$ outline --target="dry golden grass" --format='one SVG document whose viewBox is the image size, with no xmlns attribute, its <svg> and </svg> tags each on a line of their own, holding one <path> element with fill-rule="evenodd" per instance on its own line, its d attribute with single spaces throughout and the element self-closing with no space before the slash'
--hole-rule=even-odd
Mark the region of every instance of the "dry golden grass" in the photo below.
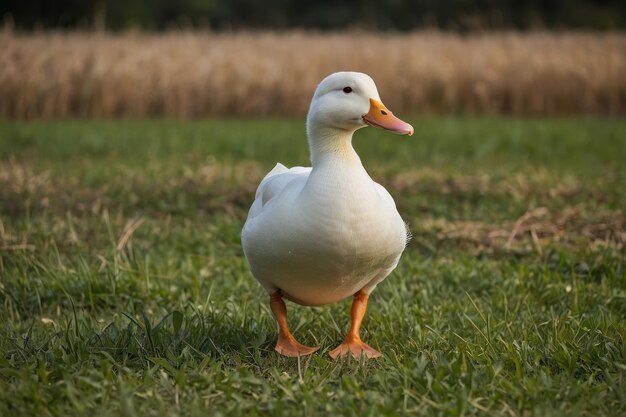
<svg viewBox="0 0 626 417">
<path fill-rule="evenodd" d="M 423 170 L 410 175 L 400 174 L 384 183 L 397 194 L 412 193 L 427 193 L 436 188 L 438 193 L 464 195 L 478 193 L 483 196 L 505 196 L 509 198 L 530 200 L 544 193 L 557 197 L 567 197 L 572 193 L 586 194 L 588 201 L 558 209 L 540 206 L 530 209 L 519 218 L 493 222 L 462 220 L 452 221 L 440 216 L 421 215 L 414 228 L 418 240 L 441 245 L 451 242 L 473 254 L 510 252 L 520 254 L 534 252 L 542 254 L 544 249 L 558 243 L 561 247 L 574 248 L 584 243 L 588 249 L 613 249 L 620 252 L 626 246 L 626 217 L 621 210 L 598 209 L 598 204 L 604 197 L 601 193 L 583 189 L 581 185 L 565 181 L 553 189 L 534 182 L 532 177 L 518 176 L 514 182 L 493 181 L 486 177 L 465 176 L 456 177 L 429 170 Z M 122 183 L 112 181 L 105 186 L 93 187 L 83 184 L 78 177 L 58 177 L 45 170 L 39 172 L 30 165 L 11 158 L 0 167 L 0 201 L 12 202 L 4 207 L 7 212 L 41 212 L 81 216 L 87 212 L 91 216 L 104 215 L 113 202 L 110 190 L 115 189 L 117 195 L 128 195 L 124 203 L 132 206 L 149 196 L 150 191 L 158 188 L 142 175 L 125 175 Z M 240 216 L 255 192 L 256 186 L 266 173 L 260 164 L 252 161 L 224 164 L 217 161 L 184 171 L 183 175 L 159 181 L 161 196 L 181 190 L 202 200 L 201 210 L 225 213 L 231 216 Z M 23 238 L 6 232 L 0 219 L 0 251 L 34 251 L 36 247 Z M 135 230 L 141 226 L 143 217 L 126 220 L 119 234 L 116 248 L 121 251 L 132 237 Z M 80 240 L 70 226 L 64 243 L 71 243 Z M 171 214 L 167 214 L 166 223 L 171 220 Z"/>
<path fill-rule="evenodd" d="M 466 36 L 436 32 L 385 35 L 366 33 L 325 34 L 300 32 L 219 34 L 192 32 L 153 34 L 46 33 L 22 35 L 6 31 L 0 35 L 0 117 L 13 118 L 113 117 L 172 116 L 194 117 L 232 115 L 305 114 L 314 87 L 325 75 L 340 70 L 359 70 L 373 75 L 387 105 L 401 113 L 447 112 L 494 113 L 536 115 L 587 114 L 626 115 L 626 33 L 489 33 Z"/>
<path fill-rule="evenodd" d="M 590 250 L 603 249 L 622 250 L 626 242 L 626 218 L 620 210 L 611 210 L 593 211 L 581 204 L 567 208 L 560 212 L 552 212 L 544 206 L 529 210 L 515 221 L 507 221 L 495 224 L 475 221 L 459 221 L 453 222 L 442 219 L 426 219 L 422 226 L 424 231 L 435 232 L 439 243 L 446 241 L 455 241 L 457 245 L 472 253 L 490 253 L 506 251 L 516 253 L 536 252 L 542 254 L 543 248 L 558 242 L 563 247 L 574 247 L 584 242 Z"/>
</svg>

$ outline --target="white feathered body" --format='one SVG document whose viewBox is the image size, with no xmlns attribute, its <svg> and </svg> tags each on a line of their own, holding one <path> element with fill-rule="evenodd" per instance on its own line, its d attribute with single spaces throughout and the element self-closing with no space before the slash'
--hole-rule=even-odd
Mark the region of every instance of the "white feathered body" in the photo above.
<svg viewBox="0 0 626 417">
<path fill-rule="evenodd" d="M 312 168 L 296 167 L 289 169 L 279 164 L 261 181 L 242 233 L 242 245 L 253 275 L 269 293 L 279 290 L 286 298 L 304 305 L 319 305 L 337 302 L 361 290 L 368 293 L 396 267 L 407 240 L 406 226 L 396 209 L 393 199 L 385 189 L 371 179 L 357 158 L 347 162 L 344 157 L 327 157 Z"/>
</svg>

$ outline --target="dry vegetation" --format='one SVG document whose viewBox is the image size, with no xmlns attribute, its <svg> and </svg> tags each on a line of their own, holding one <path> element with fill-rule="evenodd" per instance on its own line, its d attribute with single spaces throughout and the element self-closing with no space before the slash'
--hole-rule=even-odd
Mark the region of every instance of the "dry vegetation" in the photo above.
<svg viewBox="0 0 626 417">
<path fill-rule="evenodd" d="M 441 219 L 425 220 L 423 227 L 426 231 L 435 231 L 439 243 L 454 241 L 459 246 L 472 253 L 485 253 L 504 252 L 521 253 L 535 252 L 542 254 L 545 247 L 558 243 L 563 246 L 572 248 L 584 242 L 590 250 L 613 248 L 620 251 L 626 242 L 625 219 L 621 211 L 611 211 L 607 210 L 593 213 L 582 204 L 555 213 L 543 206 L 529 210 L 517 220 L 495 224 L 473 221 L 463 221 L 451 222 Z"/>
<path fill-rule="evenodd" d="M 605 249 L 623 250 L 626 243 L 626 217 L 621 210 L 596 209 L 604 197 L 601 192 L 586 189 L 579 184 L 565 184 L 549 189 L 520 174 L 514 181 L 493 181 L 487 177 L 445 175 L 428 169 L 417 173 L 401 174 L 384 182 L 397 196 L 409 193 L 426 194 L 435 191 L 448 195 L 466 196 L 475 192 L 485 197 L 499 197 L 528 200 L 545 192 L 553 198 L 568 198 L 576 194 L 585 195 L 588 201 L 560 209 L 543 207 L 530 208 L 519 219 L 496 222 L 448 220 L 440 216 L 421 214 L 414 227 L 418 243 L 439 246 L 451 243 L 473 254 L 492 253 L 543 253 L 544 248 L 558 243 L 562 247 L 573 249 L 583 244 L 590 250 Z M 160 181 L 158 186 L 142 175 L 129 173 L 124 176 L 124 182 L 95 188 L 86 186 L 76 177 L 61 178 L 51 176 L 49 171 L 35 172 L 30 166 L 11 159 L 0 167 L 0 202 L 4 201 L 6 213 L 36 212 L 67 214 L 65 218 L 53 228 L 67 234 L 63 244 L 74 244 L 89 238 L 79 238 L 72 222 L 72 216 L 108 216 L 108 209 L 114 202 L 111 194 L 126 195 L 127 206 L 140 206 L 142 200 L 171 200 L 178 189 L 200 201 L 196 208 L 208 212 L 221 212 L 233 217 L 242 216 L 254 194 L 256 186 L 265 173 L 259 163 L 241 162 L 231 165 L 217 162 L 186 171 L 182 176 Z M 37 250 L 36 246 L 21 237 L 5 233 L 0 220 L 0 251 Z M 126 222 L 116 245 L 122 248 L 145 219 L 141 217 Z M 151 190 L 157 190 L 158 196 L 150 196 Z M 82 235 L 88 235 L 91 231 L 83 231 Z M 172 220 L 168 214 L 166 224 Z M 402 206 L 401 211 L 410 211 Z"/>
<path fill-rule="evenodd" d="M 160 35 L 131 33 L 119 35 L 91 33 L 44 33 L 25 35 L 6 31 L 0 34 L 0 118 L 118 117 L 173 116 L 195 117 L 234 115 L 304 114 L 316 83 L 327 73 L 347 69 L 365 71 L 375 78 L 384 99 L 391 108 L 404 113 L 441 112 L 478 112 L 535 115 L 587 114 L 626 115 L 626 35 L 618 33 L 591 34 L 577 33 L 490 33 L 465 36 L 435 32 L 381 35 L 364 33 L 322 34 L 297 32 L 281 33 L 238 33 L 224 34 L 179 32 Z"/>
</svg>

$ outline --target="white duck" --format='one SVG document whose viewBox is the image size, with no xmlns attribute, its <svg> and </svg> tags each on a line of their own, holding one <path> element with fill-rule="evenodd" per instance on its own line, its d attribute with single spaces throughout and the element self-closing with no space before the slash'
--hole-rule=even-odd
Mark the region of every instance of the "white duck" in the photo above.
<svg viewBox="0 0 626 417">
<path fill-rule="evenodd" d="M 329 354 L 334 358 L 350 354 L 354 356 L 379 357 L 380 353 L 360 340 L 359 331 L 371 291 L 396 267 L 407 242 L 407 230 L 391 196 L 383 187 L 372 180 L 364 168 L 351 143 L 353 134 L 358 129 L 370 125 L 401 134 L 413 135 L 413 127 L 397 118 L 382 104 L 374 81 L 366 74 L 354 72 L 339 72 L 326 77 L 317 87 L 310 106 L 306 125 L 312 168 L 294 167 L 289 169 L 279 163 L 261 181 L 242 233 L 242 245 L 252 273 L 268 292 L 272 312 L 279 325 L 279 335 L 275 350 L 285 356 L 300 356 L 315 352 L 319 347 L 308 347 L 298 343 L 288 328 L 284 297 L 299 304 L 313 306 L 337 302 L 353 295 L 351 328 L 343 343 Z"/>
</svg>

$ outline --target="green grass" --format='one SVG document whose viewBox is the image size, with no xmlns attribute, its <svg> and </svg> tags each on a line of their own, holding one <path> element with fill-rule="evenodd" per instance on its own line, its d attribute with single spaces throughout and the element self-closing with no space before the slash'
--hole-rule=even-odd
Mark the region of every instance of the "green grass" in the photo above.
<svg viewBox="0 0 626 417">
<path fill-rule="evenodd" d="M 341 342 L 349 322 L 349 302 L 311 309 L 288 303 L 292 328 L 304 344 L 320 344 L 320 352 L 300 360 L 280 357 L 272 351 L 277 332 L 263 291 L 250 274 L 240 248 L 239 233 L 258 181 L 277 160 L 289 165 L 308 164 L 302 120 L 145 121 L 0 123 L 0 415 L 4 416 L 319 415 L 372 416 L 389 415 L 626 416 L 626 291 L 624 209 L 626 202 L 626 122 L 618 120 L 532 120 L 485 118 L 414 118 L 415 137 L 397 137 L 370 128 L 358 133 L 354 143 L 372 177 L 388 186 L 415 235 L 397 269 L 372 295 L 362 337 L 385 354 L 376 361 L 330 360 L 327 352 Z"/>
</svg>

